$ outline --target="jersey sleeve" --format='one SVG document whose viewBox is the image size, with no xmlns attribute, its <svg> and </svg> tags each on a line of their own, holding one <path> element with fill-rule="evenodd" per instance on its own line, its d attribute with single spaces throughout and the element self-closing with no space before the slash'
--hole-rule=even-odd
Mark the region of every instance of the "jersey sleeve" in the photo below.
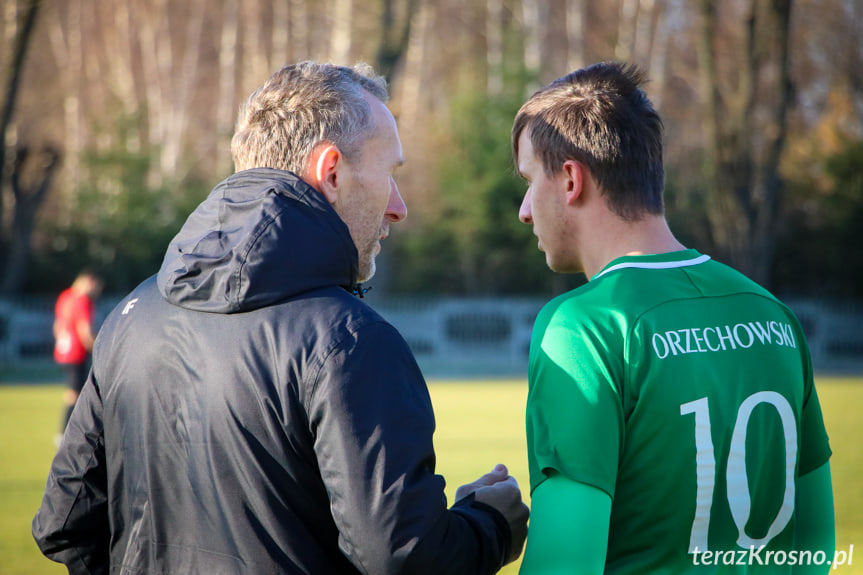
<svg viewBox="0 0 863 575">
<path fill-rule="evenodd" d="M 798 475 L 802 476 L 820 467 L 829 460 L 832 454 L 814 381 L 810 354 L 804 338 L 800 337 L 802 351 L 804 352 L 807 365 L 807 374 L 804 385 L 804 394 L 801 418 L 800 449 L 798 468 Z"/>
<path fill-rule="evenodd" d="M 611 500 L 607 494 L 592 487 L 571 481 L 556 473 L 552 473 L 534 493 L 531 500 L 531 520 L 530 533 L 519 575 L 547 575 L 551 573 L 571 573 L 574 565 L 578 565 L 581 573 L 603 573 L 609 536 L 609 526 L 611 510 Z"/>
<path fill-rule="evenodd" d="M 559 309 L 541 315 L 536 324 L 530 352 L 529 389 L 526 410 L 526 429 L 531 492 L 547 478 L 551 469 L 570 479 L 596 487 L 613 497 L 614 493 L 623 434 L 623 412 L 619 392 L 622 356 L 613 334 L 602 333 L 586 318 L 575 319 L 573 315 Z"/>
</svg>

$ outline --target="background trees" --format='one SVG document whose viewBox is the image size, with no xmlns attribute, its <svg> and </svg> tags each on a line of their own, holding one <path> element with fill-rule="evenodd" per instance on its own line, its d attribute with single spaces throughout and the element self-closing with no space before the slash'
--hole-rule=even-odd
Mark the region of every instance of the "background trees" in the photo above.
<svg viewBox="0 0 863 575">
<path fill-rule="evenodd" d="M 381 289 L 471 294 L 548 292 L 565 289 L 581 280 L 550 275 L 516 209 L 524 189 L 512 170 L 508 142 L 511 117 L 531 90 L 579 66 L 606 59 L 634 60 L 650 74 L 649 94 L 665 119 L 669 218 L 681 238 L 782 291 L 860 297 L 863 258 L 853 238 L 863 192 L 858 184 L 863 110 L 863 44 L 859 43 L 863 0 L 617 0 L 599 3 L 581 0 L 252 0 L 239 4 L 230 0 L 102 0 L 58 0 L 40 5 L 26 57 L 17 69 L 15 55 L 34 5 L 33 0 L 2 0 L 0 58 L 6 83 L 2 102 L 15 104 L 5 131 L 6 167 L 0 190 L 0 272 L 6 292 L 54 291 L 84 265 L 97 265 L 107 273 L 109 289 L 125 290 L 156 270 L 167 242 L 208 189 L 232 171 L 228 145 L 238 104 L 280 64 L 307 58 L 346 63 L 367 60 L 391 78 L 393 110 L 399 121 L 408 164 L 399 182 L 411 212 L 387 250 Z M 35 220 L 27 229 L 27 198 L 44 198 Z M 17 100 L 8 88 L 15 69 L 21 71 Z M 24 274 L 14 258 L 30 263 Z"/>
</svg>

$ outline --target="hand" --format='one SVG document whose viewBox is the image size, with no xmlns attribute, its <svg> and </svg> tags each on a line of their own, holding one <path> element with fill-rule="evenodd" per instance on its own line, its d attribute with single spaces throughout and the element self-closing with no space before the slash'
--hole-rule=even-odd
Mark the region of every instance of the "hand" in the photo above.
<svg viewBox="0 0 863 575">
<path fill-rule="evenodd" d="M 458 501 L 478 490 L 479 488 L 492 485 L 504 481 L 509 477 L 508 470 L 504 464 L 497 464 L 491 472 L 482 476 L 473 482 L 461 486 L 457 489 L 455 499 Z"/>
<path fill-rule="evenodd" d="M 527 523 L 529 516 L 529 510 L 522 500 L 520 489 L 515 478 L 509 475 L 506 467 L 499 463 L 493 471 L 481 477 L 472 483 L 460 487 L 455 494 L 457 500 L 467 496 L 473 493 L 476 501 L 492 507 L 501 513 L 508 523 L 510 531 L 510 551 L 503 564 L 507 564 L 518 558 L 522 551 L 527 535 Z"/>
</svg>

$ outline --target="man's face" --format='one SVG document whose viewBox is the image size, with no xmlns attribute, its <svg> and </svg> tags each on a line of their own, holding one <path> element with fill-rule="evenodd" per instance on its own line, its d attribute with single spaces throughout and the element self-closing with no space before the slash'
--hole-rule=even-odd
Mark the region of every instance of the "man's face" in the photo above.
<svg viewBox="0 0 863 575">
<path fill-rule="evenodd" d="M 363 282 L 371 278 L 375 271 L 375 258 L 381 247 L 379 242 L 388 236 L 390 223 L 399 222 L 407 216 L 407 210 L 393 177 L 394 170 L 404 162 L 401 144 L 393 116 L 381 101 L 367 94 L 376 125 L 375 132 L 365 141 L 361 154 L 346 161 L 345 188 L 336 201 L 334 208 L 347 225 L 359 255 L 358 281 Z"/>
<path fill-rule="evenodd" d="M 518 158 L 518 172 L 527 181 L 528 187 L 519 211 L 519 218 L 522 222 L 533 226 L 533 233 L 537 236 L 539 249 L 545 252 L 547 265 L 554 271 L 566 273 L 582 271 L 580 262 L 575 253 L 575 246 L 572 240 L 572 230 L 568 227 L 566 217 L 568 206 L 566 202 L 567 180 L 565 173 L 561 171 L 550 177 L 546 173 L 541 161 L 535 154 L 527 129 L 519 135 Z"/>
</svg>

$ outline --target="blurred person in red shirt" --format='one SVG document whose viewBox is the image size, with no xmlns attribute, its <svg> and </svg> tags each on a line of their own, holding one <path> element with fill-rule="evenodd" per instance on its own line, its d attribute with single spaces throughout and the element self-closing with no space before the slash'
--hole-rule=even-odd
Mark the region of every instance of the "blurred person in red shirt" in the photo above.
<svg viewBox="0 0 863 575">
<path fill-rule="evenodd" d="M 101 292 L 103 285 L 101 278 L 90 271 L 81 271 L 71 286 L 59 294 L 55 307 L 55 316 L 53 331 L 55 340 L 54 355 L 55 361 L 62 366 L 65 374 L 66 390 L 64 394 L 64 414 L 61 431 L 64 430 L 86 380 L 90 354 L 96 334 L 94 325 L 95 309 L 94 302 Z"/>
</svg>

